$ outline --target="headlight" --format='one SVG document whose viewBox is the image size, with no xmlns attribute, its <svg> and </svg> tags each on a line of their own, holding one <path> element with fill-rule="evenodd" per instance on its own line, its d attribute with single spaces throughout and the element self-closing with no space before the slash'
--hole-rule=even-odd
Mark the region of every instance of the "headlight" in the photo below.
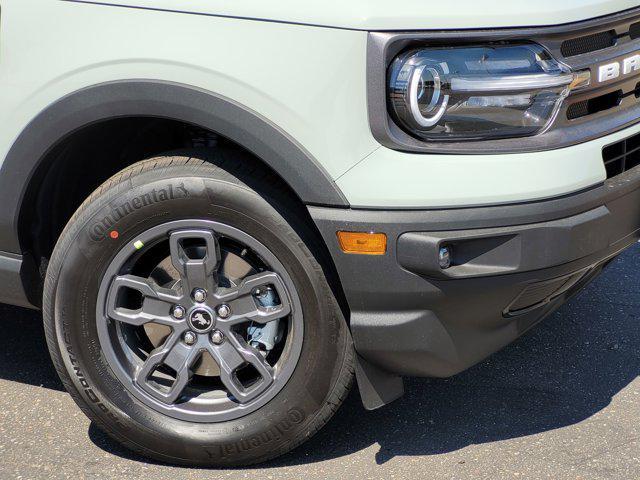
<svg viewBox="0 0 640 480">
<path fill-rule="evenodd" d="M 409 133 L 421 139 L 431 141 L 456 140 L 478 140 L 530 136 L 541 133 L 551 125 L 563 101 L 571 90 L 589 85 L 590 71 L 573 73 L 567 66 L 558 62 L 541 46 L 534 44 L 477 46 L 450 48 L 436 47 L 410 51 L 397 57 L 390 66 L 388 78 L 390 111 L 396 122 Z"/>
</svg>

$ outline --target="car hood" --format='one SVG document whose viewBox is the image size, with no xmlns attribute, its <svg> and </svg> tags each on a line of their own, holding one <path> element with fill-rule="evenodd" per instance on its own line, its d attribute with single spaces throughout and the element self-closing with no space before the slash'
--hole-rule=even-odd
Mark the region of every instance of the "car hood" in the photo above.
<svg viewBox="0 0 640 480">
<path fill-rule="evenodd" d="M 104 0 L 99 2 L 91 1 L 86 3 L 98 3 L 241 18 L 361 30 L 415 30 L 514 27 L 552 25 L 574 22 L 615 13 L 638 6 L 638 0 L 456 0 L 446 2 L 419 0 L 305 0 L 281 0 L 269 2 L 262 0 L 240 0 L 232 2 L 225 0 Z"/>
</svg>

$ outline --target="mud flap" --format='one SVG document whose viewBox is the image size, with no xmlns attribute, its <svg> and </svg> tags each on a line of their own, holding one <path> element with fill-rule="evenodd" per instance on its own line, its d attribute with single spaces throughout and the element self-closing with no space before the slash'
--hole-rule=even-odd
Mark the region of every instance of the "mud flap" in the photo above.
<svg viewBox="0 0 640 480">
<path fill-rule="evenodd" d="M 368 410 L 374 410 L 394 401 L 399 398 L 404 394 L 404 386 L 402 377 L 387 372 L 371 364 L 357 354 L 355 372 L 360 394 L 364 407 Z"/>
</svg>

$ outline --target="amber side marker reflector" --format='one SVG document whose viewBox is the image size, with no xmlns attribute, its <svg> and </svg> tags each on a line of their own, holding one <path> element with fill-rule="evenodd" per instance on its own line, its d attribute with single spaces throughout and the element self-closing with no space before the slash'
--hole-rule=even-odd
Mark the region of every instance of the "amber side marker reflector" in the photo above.
<svg viewBox="0 0 640 480">
<path fill-rule="evenodd" d="M 387 240 L 386 234 L 382 233 L 350 232 L 342 231 L 338 231 L 337 236 L 339 241 L 340 247 L 344 253 L 352 254 L 375 255 L 382 255 L 386 254 Z"/>
</svg>

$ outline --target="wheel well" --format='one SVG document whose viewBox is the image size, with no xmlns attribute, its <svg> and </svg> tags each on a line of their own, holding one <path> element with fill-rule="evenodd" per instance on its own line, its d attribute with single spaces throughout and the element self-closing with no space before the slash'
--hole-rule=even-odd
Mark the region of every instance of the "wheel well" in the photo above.
<svg viewBox="0 0 640 480">
<path fill-rule="evenodd" d="M 24 252 L 28 252 L 38 261 L 47 261 L 61 232 L 74 212 L 93 190 L 110 177 L 130 164 L 165 151 L 192 145 L 196 141 L 197 133 L 191 131 L 188 125 L 170 120 L 149 118 L 123 118 L 96 123 L 77 131 L 62 141 L 47 153 L 29 184 L 21 209 L 19 224 L 20 243 Z M 203 141 L 216 141 L 212 138 Z"/>
<path fill-rule="evenodd" d="M 220 146 L 246 151 L 242 146 L 212 131 L 180 121 L 153 117 L 128 117 L 103 121 L 82 128 L 63 140 L 48 152 L 42 160 L 29 185 L 21 207 L 19 219 L 19 237 L 22 248 L 36 264 L 43 277 L 56 242 L 70 218 L 85 199 L 99 186 L 116 173 L 134 163 L 169 151 L 187 148 L 216 148 Z M 345 315 L 348 320 L 347 305 L 334 264 L 327 248 L 301 199 L 283 179 L 259 158 L 253 155 L 242 155 L 254 163 L 251 167 L 270 170 L 286 194 L 288 206 L 295 205 L 296 218 L 302 218 L 314 238 L 306 238 L 309 247 L 317 258 Z M 39 300 L 40 291 L 29 296 Z"/>
</svg>

